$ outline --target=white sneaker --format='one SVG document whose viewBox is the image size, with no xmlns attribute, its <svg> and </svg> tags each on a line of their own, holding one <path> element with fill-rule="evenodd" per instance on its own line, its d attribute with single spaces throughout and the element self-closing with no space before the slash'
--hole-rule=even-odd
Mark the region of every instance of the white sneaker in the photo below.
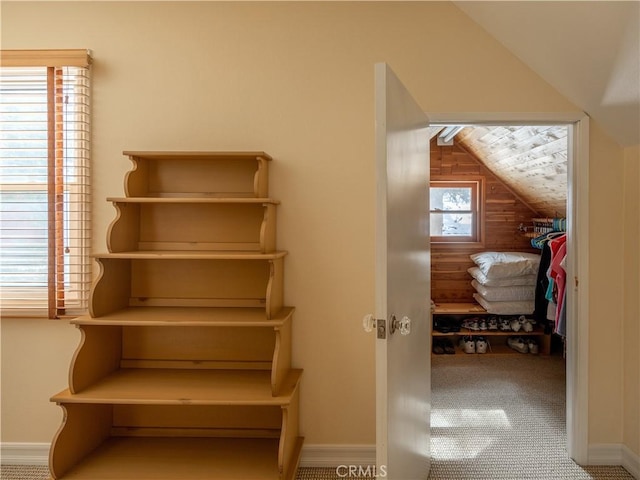
<svg viewBox="0 0 640 480">
<path fill-rule="evenodd" d="M 520 330 L 521 326 L 521 324 L 519 320 L 517 319 L 513 319 L 512 321 L 511 319 L 510 326 L 512 331 L 517 332 Z"/>
<path fill-rule="evenodd" d="M 489 345 L 487 340 L 483 337 L 478 337 L 475 343 L 475 349 L 476 353 L 481 354 L 483 354 L 487 352 L 488 345 Z"/>
<path fill-rule="evenodd" d="M 508 346 L 513 349 L 519 352 L 520 353 L 527 353 L 529 352 L 529 348 L 528 344 L 524 342 L 524 340 L 520 337 L 509 337 L 507 341 Z"/>
<path fill-rule="evenodd" d="M 536 340 L 531 338 L 527 340 L 528 352 L 531 354 L 539 354 L 539 348 L 538 344 Z"/>
<path fill-rule="evenodd" d="M 503 318 L 499 320 L 499 330 L 502 331 L 511 331 L 511 329 L 509 321 L 506 319 Z"/>
<path fill-rule="evenodd" d="M 463 349 L 465 353 L 469 354 L 476 353 L 476 346 L 473 337 L 467 336 L 468 337 L 464 337 L 463 344 Z"/>
<path fill-rule="evenodd" d="M 533 321 L 528 319 L 524 316 L 520 316 L 519 319 L 518 319 L 522 329 L 525 332 L 532 332 L 533 330 Z"/>
</svg>

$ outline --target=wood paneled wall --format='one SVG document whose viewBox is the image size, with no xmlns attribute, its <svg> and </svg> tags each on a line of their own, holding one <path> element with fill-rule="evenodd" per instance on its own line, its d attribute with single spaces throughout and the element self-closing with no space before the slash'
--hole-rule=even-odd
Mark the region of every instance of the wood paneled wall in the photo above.
<svg viewBox="0 0 640 480">
<path fill-rule="evenodd" d="M 530 240 L 517 229 L 521 223 L 530 224 L 532 218 L 539 215 L 493 174 L 471 153 L 465 150 L 455 142 L 453 146 L 437 146 L 435 136 L 431 142 L 431 179 L 442 176 L 463 181 L 467 176 L 484 177 L 484 202 L 483 206 L 484 222 L 484 245 L 471 247 L 460 244 L 432 244 L 432 298 L 436 303 L 457 302 L 472 302 L 474 290 L 470 283 L 472 279 L 466 270 L 474 265 L 468 255 L 482 251 L 515 251 L 538 252 L 530 246 Z"/>
</svg>

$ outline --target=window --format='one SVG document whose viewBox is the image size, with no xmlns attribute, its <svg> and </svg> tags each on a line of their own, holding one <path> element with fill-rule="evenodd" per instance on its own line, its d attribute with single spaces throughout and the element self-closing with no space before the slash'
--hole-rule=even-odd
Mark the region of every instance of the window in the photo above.
<svg viewBox="0 0 640 480">
<path fill-rule="evenodd" d="M 88 255 L 90 247 L 89 105 L 90 84 L 88 51 L 68 51 L 2 51 L 2 69 L 0 76 L 0 290 L 3 316 L 47 316 L 51 318 L 84 313 L 87 307 L 92 268 Z"/>
<path fill-rule="evenodd" d="M 433 243 L 450 242 L 464 243 L 475 242 L 481 242 L 481 220 L 480 209 L 481 179 L 470 181 L 435 180 L 430 183 L 430 217 L 431 239 Z"/>
</svg>

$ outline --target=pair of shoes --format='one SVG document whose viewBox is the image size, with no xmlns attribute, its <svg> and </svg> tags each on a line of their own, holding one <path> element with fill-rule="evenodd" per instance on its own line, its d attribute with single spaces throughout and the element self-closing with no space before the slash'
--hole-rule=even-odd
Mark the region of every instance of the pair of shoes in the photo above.
<svg viewBox="0 0 640 480">
<path fill-rule="evenodd" d="M 487 323 L 484 318 L 473 317 L 467 319 L 463 321 L 462 327 L 474 331 L 483 331 L 488 329 Z"/>
<path fill-rule="evenodd" d="M 511 328 L 510 323 L 507 319 L 503 318 L 500 318 L 499 321 L 499 330 L 502 331 L 511 331 Z"/>
<path fill-rule="evenodd" d="M 462 324 L 462 327 L 469 330 L 475 331 L 479 331 L 480 329 L 480 319 L 477 317 L 473 317 L 471 318 L 465 319 Z"/>
<path fill-rule="evenodd" d="M 525 353 L 538 354 L 540 349 L 536 340 L 532 338 L 525 339 L 521 337 L 509 337 L 507 341 L 508 346 L 513 349 L 520 353 L 527 354 Z"/>
<path fill-rule="evenodd" d="M 534 328 L 534 326 L 536 322 L 534 319 L 527 319 L 524 315 L 520 315 L 517 321 L 524 332 L 532 332 Z M 514 329 L 514 331 L 518 331 L 516 330 Z"/>
<path fill-rule="evenodd" d="M 498 330 L 498 318 L 494 316 L 493 316 L 489 318 L 488 323 L 488 330 Z"/>
<path fill-rule="evenodd" d="M 438 355 L 443 354 L 455 354 L 455 349 L 453 343 L 450 339 L 441 339 L 433 338 L 433 345 L 432 349 L 433 353 Z"/>
<path fill-rule="evenodd" d="M 468 354 L 474 353 L 485 354 L 490 346 L 488 340 L 481 336 L 475 338 L 472 336 L 466 336 L 460 339 L 460 346 L 464 352 Z"/>
<path fill-rule="evenodd" d="M 434 330 L 444 333 L 456 332 L 460 331 L 460 326 L 458 322 L 450 319 L 436 318 L 434 321 Z"/>
</svg>

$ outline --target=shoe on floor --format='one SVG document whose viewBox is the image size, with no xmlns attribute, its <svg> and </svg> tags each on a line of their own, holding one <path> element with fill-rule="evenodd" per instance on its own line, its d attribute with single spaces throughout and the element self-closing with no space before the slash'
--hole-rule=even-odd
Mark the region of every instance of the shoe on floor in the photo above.
<svg viewBox="0 0 640 480">
<path fill-rule="evenodd" d="M 537 341 L 531 338 L 527 340 L 528 352 L 531 354 L 539 354 L 539 347 Z"/>
<path fill-rule="evenodd" d="M 442 341 L 442 345 L 445 354 L 455 354 L 455 348 L 453 342 L 449 339 L 443 339 Z"/>
<path fill-rule="evenodd" d="M 507 341 L 508 346 L 513 349 L 521 353 L 529 353 L 529 348 L 528 344 L 524 341 L 522 337 L 509 337 Z"/>
</svg>

